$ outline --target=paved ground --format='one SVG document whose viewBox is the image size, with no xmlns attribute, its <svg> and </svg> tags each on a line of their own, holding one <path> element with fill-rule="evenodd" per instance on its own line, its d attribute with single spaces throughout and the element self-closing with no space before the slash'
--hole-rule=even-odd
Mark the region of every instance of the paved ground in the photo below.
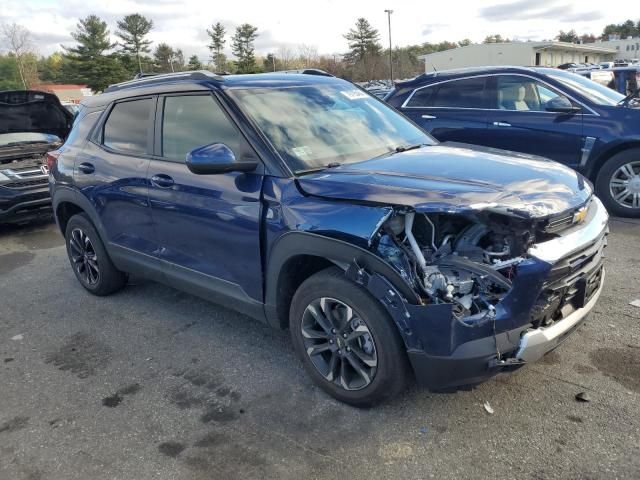
<svg viewBox="0 0 640 480">
<path fill-rule="evenodd" d="M 331 400 L 311 384 L 294 357 L 286 332 L 279 332 L 220 307 L 152 283 L 136 283 L 110 298 L 96 298 L 84 292 L 71 273 L 59 235 L 53 224 L 0 230 L 0 480 L 136 479 L 359 478 L 445 479 L 449 478 L 588 479 L 640 478 L 640 309 L 628 304 L 640 295 L 640 221 L 613 220 L 608 251 L 606 289 L 591 319 L 556 352 L 510 376 L 497 377 L 472 391 L 442 396 L 412 389 L 395 402 L 372 410 L 356 410 Z M 573 397 L 584 390 L 592 399 L 591 403 L 578 403 Z M 496 412 L 490 416 L 481 405 L 488 400 Z"/>
</svg>

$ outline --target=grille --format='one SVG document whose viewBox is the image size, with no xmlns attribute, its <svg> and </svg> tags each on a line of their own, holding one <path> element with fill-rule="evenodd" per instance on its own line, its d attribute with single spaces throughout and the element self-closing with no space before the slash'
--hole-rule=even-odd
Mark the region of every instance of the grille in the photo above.
<svg viewBox="0 0 640 480">
<path fill-rule="evenodd" d="M 541 231 L 546 234 L 556 234 L 574 225 L 574 217 L 577 212 L 584 207 L 580 207 L 564 213 L 552 217 L 545 221 L 540 227 Z M 589 209 L 589 202 L 583 206 Z"/>
<path fill-rule="evenodd" d="M 602 282 L 603 264 L 603 251 L 607 244 L 607 232 L 604 233 L 592 243 L 560 260 L 554 265 L 532 312 L 532 321 L 535 327 L 540 326 L 546 326 L 563 319 L 577 309 L 582 308 L 594 296 Z"/>
<path fill-rule="evenodd" d="M 45 178 L 41 178 L 16 182 L 11 182 L 3 184 L 0 184 L 0 186 L 12 189 L 22 190 L 34 188 L 42 186 L 48 184 L 48 179 L 46 176 Z"/>
</svg>

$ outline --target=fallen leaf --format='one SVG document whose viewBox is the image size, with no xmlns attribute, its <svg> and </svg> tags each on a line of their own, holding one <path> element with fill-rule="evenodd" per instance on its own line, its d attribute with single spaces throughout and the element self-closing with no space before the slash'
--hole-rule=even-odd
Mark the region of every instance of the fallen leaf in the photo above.
<svg viewBox="0 0 640 480">
<path fill-rule="evenodd" d="M 484 408 L 489 414 L 493 414 L 494 412 L 493 408 L 492 407 L 488 401 L 485 401 L 484 404 Z"/>
<path fill-rule="evenodd" d="M 576 393 L 575 399 L 580 402 L 589 402 L 592 400 L 591 399 L 590 395 L 586 392 L 581 392 L 577 394 Z"/>
</svg>

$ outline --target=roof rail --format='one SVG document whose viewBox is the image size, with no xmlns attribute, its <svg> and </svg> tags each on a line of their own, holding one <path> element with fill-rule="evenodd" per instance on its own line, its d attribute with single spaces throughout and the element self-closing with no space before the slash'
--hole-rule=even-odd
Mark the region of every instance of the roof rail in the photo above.
<svg viewBox="0 0 640 480">
<path fill-rule="evenodd" d="M 191 71 L 152 75 L 147 75 L 143 74 L 141 77 L 131 80 L 111 85 L 104 90 L 103 93 L 113 92 L 128 88 L 166 82 L 170 82 L 174 80 L 184 79 L 189 80 L 209 80 L 224 81 L 223 77 L 204 70 L 200 70 L 198 71 Z"/>
<path fill-rule="evenodd" d="M 277 71 L 273 73 L 290 74 L 304 74 L 311 75 L 326 76 L 333 77 L 335 76 L 323 70 L 314 68 L 308 68 L 304 69 L 289 70 Z"/>
</svg>

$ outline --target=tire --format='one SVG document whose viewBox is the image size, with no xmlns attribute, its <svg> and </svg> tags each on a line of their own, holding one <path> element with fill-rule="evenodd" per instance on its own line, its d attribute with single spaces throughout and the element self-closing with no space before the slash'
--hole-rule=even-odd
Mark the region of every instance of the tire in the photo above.
<svg viewBox="0 0 640 480">
<path fill-rule="evenodd" d="M 382 305 L 363 288 L 348 280 L 340 269 L 332 267 L 315 274 L 302 283 L 294 295 L 290 310 L 290 330 L 294 347 L 308 374 L 319 387 L 339 401 L 358 407 L 367 407 L 380 403 L 397 395 L 405 388 L 409 367 L 404 345 L 394 324 Z"/>
<path fill-rule="evenodd" d="M 65 242 L 70 263 L 76 277 L 83 287 L 91 293 L 98 296 L 106 296 L 123 288 L 127 282 L 127 275 L 116 269 L 111 261 L 95 228 L 86 214 L 80 212 L 69 219 L 65 232 Z"/>
<path fill-rule="evenodd" d="M 636 148 L 617 153 L 605 162 L 597 176 L 595 185 L 597 194 L 610 214 L 617 216 L 640 218 L 640 148 Z M 627 193 L 625 197 L 616 199 L 616 195 L 625 195 L 625 188 Z"/>
</svg>

